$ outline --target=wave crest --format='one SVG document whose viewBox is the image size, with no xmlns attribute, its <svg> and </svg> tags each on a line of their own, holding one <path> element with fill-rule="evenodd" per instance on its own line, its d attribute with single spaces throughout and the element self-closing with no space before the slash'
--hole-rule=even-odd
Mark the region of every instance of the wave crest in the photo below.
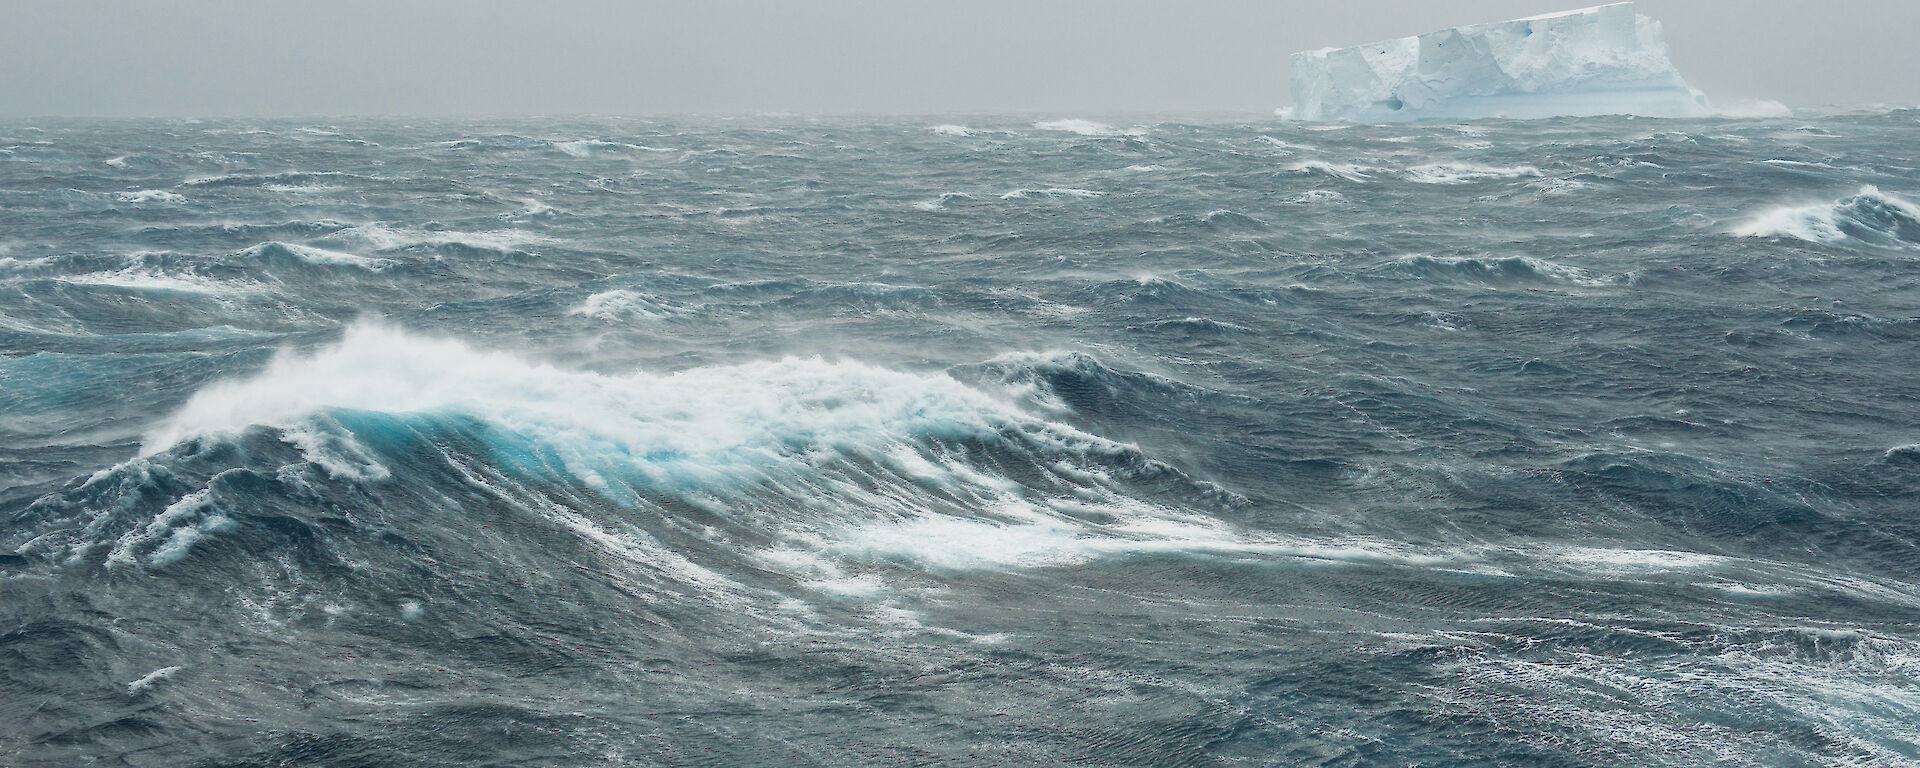
<svg viewBox="0 0 1920 768">
<path fill-rule="evenodd" d="M 1254 546 L 1216 518 L 1148 499 L 1182 483 L 1184 475 L 1128 446 L 1034 414 L 1017 403 L 1021 381 L 1001 392 L 969 385 L 947 374 L 897 371 L 855 362 L 792 358 L 655 373 L 604 374 L 576 371 L 381 326 L 355 326 L 338 344 L 308 353 L 283 352 L 258 375 L 206 387 L 146 436 L 146 455 L 207 437 L 239 435 L 266 426 L 336 478 L 378 483 L 400 475 L 383 454 L 406 442 L 483 447 L 446 460 L 491 484 L 589 491 L 631 512 L 689 507 L 730 519 L 773 547 L 801 578 L 881 560 L 938 569 L 1051 565 L 1110 554 Z M 1185 480 L 1198 499 L 1205 484 Z M 349 432 L 323 441 L 322 432 Z"/>
<path fill-rule="evenodd" d="M 1094 121 L 1081 119 L 1061 119 L 1048 121 L 1037 121 L 1032 125 L 1036 129 L 1046 131 L 1062 132 L 1091 137 L 1138 136 L 1139 132 L 1118 129 L 1111 125 Z"/>
<path fill-rule="evenodd" d="M 1740 237 L 1791 238 L 1815 243 L 1828 244 L 1854 241 L 1887 246 L 1920 246 L 1920 206 L 1868 184 L 1856 194 L 1831 203 L 1773 208 L 1734 228 L 1731 233 Z"/>
</svg>

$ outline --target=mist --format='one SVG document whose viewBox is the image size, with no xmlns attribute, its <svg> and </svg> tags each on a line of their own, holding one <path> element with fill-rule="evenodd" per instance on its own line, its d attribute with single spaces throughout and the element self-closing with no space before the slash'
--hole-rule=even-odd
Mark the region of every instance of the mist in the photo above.
<svg viewBox="0 0 1920 768">
<path fill-rule="evenodd" d="M 724 113 L 994 113 L 1265 112 L 1288 104 L 1288 55 L 1295 50 L 1362 43 L 1453 26 L 1569 9 L 1583 3 L 1530 0 L 1178 3 L 1063 1 L 749 3 L 576 0 L 535 5 L 427 0 L 404 2 L 251 3 L 228 0 L 141 3 L 24 1 L 11 3 L 0 37 L 0 114 L 21 116 L 515 115 Z M 1639 9 L 1663 22 L 1678 69 L 1719 104 L 1763 97 L 1798 106 L 1920 103 L 1920 52 L 1907 38 L 1920 24 L 1920 4 L 1852 0 L 1747 2 L 1640 1 Z"/>
</svg>

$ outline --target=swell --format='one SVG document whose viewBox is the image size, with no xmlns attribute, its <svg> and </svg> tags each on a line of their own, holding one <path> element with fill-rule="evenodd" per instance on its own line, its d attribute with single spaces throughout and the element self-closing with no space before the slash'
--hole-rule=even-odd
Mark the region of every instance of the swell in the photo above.
<svg viewBox="0 0 1920 768">
<path fill-rule="evenodd" d="M 88 518 L 44 531 L 18 550 L 46 560 L 120 568 L 168 568 L 222 537 L 244 536 L 250 519 L 226 511 L 322 483 L 364 486 L 372 494 L 404 477 L 447 492 L 476 488 L 508 505 L 555 519 L 604 544 L 625 530 L 637 538 L 618 546 L 636 562 L 658 564 L 671 552 L 699 551 L 726 573 L 739 573 L 753 557 L 770 557 L 804 581 L 884 562 L 937 570 L 1061 565 L 1116 553 L 1189 547 L 1236 549 L 1249 545 L 1235 530 L 1199 511 L 1212 503 L 1213 492 L 1138 450 L 1026 412 L 1011 399 L 939 374 L 913 374 L 848 362 L 793 359 L 657 374 L 586 374 L 381 326 L 351 328 L 339 343 L 307 353 L 284 352 L 256 376 L 208 385 L 148 432 L 142 456 L 36 505 L 35 510 L 92 508 Z M 688 541 L 685 515 L 705 521 L 708 539 Z M 166 479 L 191 477 L 233 460 L 192 489 Z M 671 551 L 647 542 L 677 540 Z"/>
</svg>

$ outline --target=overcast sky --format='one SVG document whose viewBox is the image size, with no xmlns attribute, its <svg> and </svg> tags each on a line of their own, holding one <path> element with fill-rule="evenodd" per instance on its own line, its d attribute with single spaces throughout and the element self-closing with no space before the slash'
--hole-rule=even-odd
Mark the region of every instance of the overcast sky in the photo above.
<svg viewBox="0 0 1920 768">
<path fill-rule="evenodd" d="M 150 0 L 0 0 L 0 115 L 503 115 L 842 112 L 1094 114 L 1132 112 L 1266 111 L 1289 103 L 1287 55 L 1294 50 L 1351 44 L 1588 5 L 1580 0 L 1381 0 L 1150 2 L 1135 0 L 821 0 L 813 2 L 590 0 L 496 3 L 473 0 Z M 1920 104 L 1920 1 L 1892 0 L 1640 0 L 1640 10 L 1663 21 L 1679 70 L 1718 103 L 1766 97 L 1793 105 Z"/>
</svg>

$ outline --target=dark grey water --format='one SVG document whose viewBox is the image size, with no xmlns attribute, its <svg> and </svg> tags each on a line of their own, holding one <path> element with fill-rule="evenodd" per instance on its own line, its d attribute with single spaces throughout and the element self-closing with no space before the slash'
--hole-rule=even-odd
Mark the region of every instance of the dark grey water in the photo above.
<svg viewBox="0 0 1920 768">
<path fill-rule="evenodd" d="M 114 122 L 0 124 L 0 765 L 425 766 L 508 765 L 1907 765 L 1920 758 L 1920 241 L 1920 111 L 1750 121 L 1556 120 L 1374 128 L 1250 122 L 896 121 Z"/>
</svg>

